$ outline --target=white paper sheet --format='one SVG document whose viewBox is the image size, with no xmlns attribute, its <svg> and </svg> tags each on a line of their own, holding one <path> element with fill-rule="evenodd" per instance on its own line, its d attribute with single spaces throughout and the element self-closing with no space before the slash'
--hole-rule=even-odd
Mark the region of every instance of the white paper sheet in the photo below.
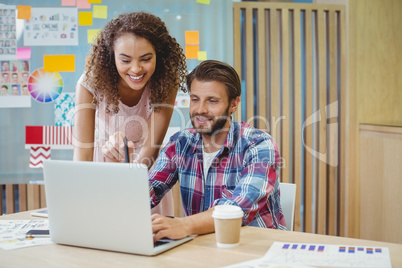
<svg viewBox="0 0 402 268">
<path fill-rule="evenodd" d="M 274 242 L 266 254 L 262 258 L 249 261 L 230 266 L 226 266 L 231 268 L 250 267 L 325 267 L 351 267 L 372 268 L 377 267 L 392 268 L 388 247 L 382 247 L 353 246 L 345 245 L 313 244 L 306 243 L 282 242 Z"/>
<path fill-rule="evenodd" d="M 51 244 L 50 238 L 38 238 L 26 239 L 26 232 L 33 229 L 49 229 L 48 220 L 0 220 L 0 248 L 7 250 L 15 249 L 33 246 Z"/>
</svg>

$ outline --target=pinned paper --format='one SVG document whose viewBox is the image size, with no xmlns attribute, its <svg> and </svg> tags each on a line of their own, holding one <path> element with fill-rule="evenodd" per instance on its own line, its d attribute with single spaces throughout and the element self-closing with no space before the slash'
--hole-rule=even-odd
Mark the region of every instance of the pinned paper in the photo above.
<svg viewBox="0 0 402 268">
<path fill-rule="evenodd" d="M 44 68 L 43 68 L 45 72 L 75 72 L 75 55 L 44 55 Z"/>
<path fill-rule="evenodd" d="M 195 45 L 199 44 L 199 31 L 185 31 L 185 44 L 190 45 Z"/>
<path fill-rule="evenodd" d="M 72 126 L 26 126 L 26 141 L 25 143 L 27 148 L 38 146 L 49 146 L 56 149 L 72 149 Z"/>
<path fill-rule="evenodd" d="M 42 168 L 43 166 L 43 161 L 51 159 L 51 151 L 50 147 L 31 147 L 30 152 L 30 160 L 29 167 L 32 168 Z"/>
<path fill-rule="evenodd" d="M 54 104 L 55 124 L 55 126 L 73 126 L 74 117 L 75 105 L 75 93 L 63 93 L 55 100 Z"/>
<path fill-rule="evenodd" d="M 30 20 L 31 18 L 31 6 L 25 6 L 19 5 L 17 6 L 18 14 L 17 18 L 20 19 Z"/>
<path fill-rule="evenodd" d="M 198 61 L 203 61 L 207 60 L 207 52 L 205 51 L 198 51 L 197 57 L 198 55 Z"/>
<path fill-rule="evenodd" d="M 92 26 L 93 22 L 92 19 L 92 12 L 79 12 L 79 25 L 82 26 Z"/>
<path fill-rule="evenodd" d="M 20 60 L 27 60 L 31 58 L 31 47 L 20 47 L 22 48 L 17 48 L 16 55 L 17 59 Z"/>
<path fill-rule="evenodd" d="M 87 40 L 89 44 L 93 43 L 95 40 L 97 36 L 100 32 L 102 30 L 98 29 L 88 29 L 87 32 Z"/>
<path fill-rule="evenodd" d="M 197 0 L 197 3 L 209 5 L 210 4 L 210 0 Z"/>
<path fill-rule="evenodd" d="M 43 127 L 41 126 L 26 126 L 25 129 L 25 143 L 28 144 L 42 144 L 43 140 Z"/>
<path fill-rule="evenodd" d="M 91 4 L 87 1 L 89 0 L 77 0 L 77 8 L 82 9 L 89 9 L 91 8 Z"/>
<path fill-rule="evenodd" d="M 76 6 L 76 0 L 62 0 L 61 3 L 62 6 Z"/>
<path fill-rule="evenodd" d="M 101 0 L 88 0 L 88 3 L 97 4 L 99 4 L 103 1 Z"/>
<path fill-rule="evenodd" d="M 198 45 L 187 45 L 185 46 L 185 50 L 186 58 L 189 59 L 198 59 L 198 55 L 199 47 Z"/>
<path fill-rule="evenodd" d="M 107 6 L 105 5 L 94 5 L 93 8 L 93 17 L 96 18 L 107 19 Z"/>
</svg>

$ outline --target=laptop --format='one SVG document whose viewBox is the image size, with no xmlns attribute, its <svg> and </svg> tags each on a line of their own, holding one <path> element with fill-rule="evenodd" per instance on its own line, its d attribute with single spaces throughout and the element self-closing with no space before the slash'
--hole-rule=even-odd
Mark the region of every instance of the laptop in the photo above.
<svg viewBox="0 0 402 268">
<path fill-rule="evenodd" d="M 81 162 L 54 160 L 48 160 L 43 163 L 44 180 L 49 222 L 50 238 L 54 243 L 144 255 L 155 255 L 195 238 L 190 236 L 180 240 L 161 239 L 154 245 L 153 239 L 149 190 L 148 169 L 144 164 L 114 163 Z"/>
</svg>

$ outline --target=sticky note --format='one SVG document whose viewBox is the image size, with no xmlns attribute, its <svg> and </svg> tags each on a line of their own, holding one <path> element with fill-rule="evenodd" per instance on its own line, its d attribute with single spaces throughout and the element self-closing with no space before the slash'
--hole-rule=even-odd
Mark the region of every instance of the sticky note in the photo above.
<svg viewBox="0 0 402 268">
<path fill-rule="evenodd" d="M 76 0 L 62 0 L 61 3 L 62 6 L 76 6 Z"/>
<path fill-rule="evenodd" d="M 31 18 L 31 6 L 25 6 L 19 5 L 17 6 L 18 14 L 17 18 L 20 19 L 30 20 Z"/>
<path fill-rule="evenodd" d="M 88 29 L 87 32 L 87 40 L 89 44 L 93 43 L 98 34 L 101 30 L 99 29 Z"/>
<path fill-rule="evenodd" d="M 16 56 L 18 60 L 23 60 L 30 59 L 31 57 L 31 47 L 20 47 L 22 48 L 17 48 L 16 52 Z"/>
<path fill-rule="evenodd" d="M 199 47 L 198 45 L 187 45 L 185 46 L 185 50 L 186 58 L 189 59 L 198 59 L 198 55 Z"/>
<path fill-rule="evenodd" d="M 96 18 L 107 19 L 107 6 L 105 5 L 94 5 L 93 8 L 93 17 Z"/>
<path fill-rule="evenodd" d="M 91 26 L 93 23 L 92 16 L 92 12 L 81 12 L 83 11 L 79 12 L 79 25 L 82 26 Z"/>
<path fill-rule="evenodd" d="M 75 72 L 75 55 L 44 55 L 44 71 L 49 72 Z"/>
<path fill-rule="evenodd" d="M 198 56 L 198 61 L 202 61 L 207 60 L 207 52 L 205 51 L 198 51 L 197 58 Z"/>
<path fill-rule="evenodd" d="M 197 3 L 209 5 L 210 4 L 210 0 L 197 0 Z"/>
<path fill-rule="evenodd" d="M 199 44 L 199 32 L 197 31 L 185 31 L 185 44 L 192 44 L 194 45 Z"/>
<path fill-rule="evenodd" d="M 91 7 L 91 3 L 88 2 L 88 0 L 77 0 L 77 8 L 82 9 L 90 9 Z"/>
<path fill-rule="evenodd" d="M 103 1 L 101 0 L 88 0 L 88 3 L 97 4 L 99 4 Z"/>
</svg>

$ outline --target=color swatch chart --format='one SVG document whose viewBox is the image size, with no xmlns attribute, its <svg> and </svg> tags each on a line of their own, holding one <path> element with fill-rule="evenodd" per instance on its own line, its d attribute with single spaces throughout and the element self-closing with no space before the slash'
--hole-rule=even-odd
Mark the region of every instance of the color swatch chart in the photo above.
<svg viewBox="0 0 402 268">
<path fill-rule="evenodd" d="M 384 247 L 375 247 L 355 246 L 341 245 L 319 244 L 297 243 L 292 243 L 274 242 L 264 257 L 265 260 L 276 263 L 301 263 L 305 265 L 331 267 L 363 267 L 367 268 L 374 267 L 391 267 L 391 263 L 388 248 Z"/>
</svg>

